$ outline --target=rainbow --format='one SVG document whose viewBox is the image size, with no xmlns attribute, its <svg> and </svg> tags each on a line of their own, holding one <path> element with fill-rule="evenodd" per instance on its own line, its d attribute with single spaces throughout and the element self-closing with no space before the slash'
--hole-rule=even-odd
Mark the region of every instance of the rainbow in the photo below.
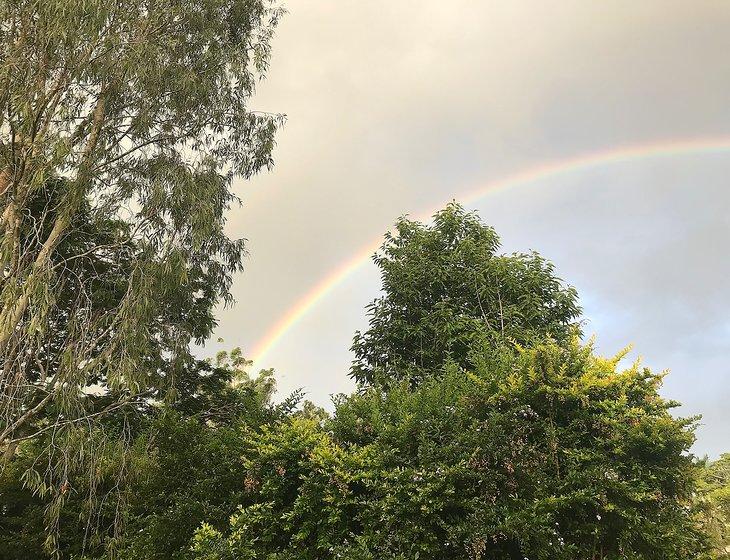
<svg viewBox="0 0 730 560">
<path fill-rule="evenodd" d="M 469 205 L 492 193 L 605 165 L 652 158 L 663 158 L 683 155 L 730 152 L 730 136 L 709 138 L 670 140 L 614 148 L 546 162 L 526 170 L 495 180 L 468 192 L 460 197 L 460 202 L 465 205 Z M 303 296 L 275 323 L 255 346 L 252 355 L 254 364 L 261 364 L 264 359 L 290 329 L 294 326 L 318 304 L 334 288 L 340 284 L 367 262 L 382 243 L 382 235 L 365 245 L 350 258 L 322 279 Z M 416 219 L 427 220 L 449 201 L 444 202 L 423 213 Z"/>
</svg>

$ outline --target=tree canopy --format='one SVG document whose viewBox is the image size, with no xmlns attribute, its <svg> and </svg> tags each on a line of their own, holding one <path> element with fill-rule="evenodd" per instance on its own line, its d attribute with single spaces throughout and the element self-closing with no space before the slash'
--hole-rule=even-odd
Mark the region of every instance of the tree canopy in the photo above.
<svg viewBox="0 0 730 560">
<path fill-rule="evenodd" d="M 469 364 L 469 352 L 478 340 L 491 345 L 508 341 L 525 344 L 548 337 L 561 341 L 568 340 L 577 330 L 580 311 L 575 290 L 564 284 L 555 275 L 553 265 L 536 253 L 498 254 L 500 240 L 495 231 L 481 222 L 477 214 L 466 212 L 459 204 L 453 203 L 434 215 L 432 224 L 423 224 L 403 217 L 395 224 L 395 232 L 386 234 L 384 243 L 373 259 L 381 271 L 383 295 L 368 306 L 369 329 L 356 333 L 352 348 L 356 357 L 350 374 L 360 383 L 380 383 L 405 377 L 417 384 L 427 373 L 437 371 L 449 358 L 464 366 Z"/>
<path fill-rule="evenodd" d="M 62 508 L 58 510 L 57 532 L 52 543 L 47 542 L 45 510 L 54 497 L 23 486 L 28 477 L 39 476 L 52 455 L 48 445 L 51 436 L 47 432 L 25 443 L 11 462 L 0 474 L 0 557 L 4 560 L 35 560 L 51 557 L 47 544 L 52 544 L 63 558 L 88 558 L 163 559 L 184 557 L 195 531 L 203 521 L 223 529 L 236 509 L 246 498 L 241 482 L 240 458 L 248 452 L 248 433 L 289 415 L 300 398 L 296 394 L 276 405 L 270 402 L 275 388 L 271 370 L 250 377 L 247 372 L 249 366 L 237 348 L 230 353 L 221 353 L 215 361 L 194 361 L 180 378 L 175 400 L 164 405 L 120 410 L 101 419 L 106 434 L 130 439 L 126 446 L 107 448 L 96 465 L 97 473 L 80 470 L 69 473 L 69 485 Z M 100 438 L 98 429 L 90 437 Z"/>
<path fill-rule="evenodd" d="M 81 389 L 92 379 L 105 378 L 107 385 L 125 400 L 155 389 L 162 375 L 149 362 L 150 349 L 162 340 L 172 366 L 189 359 L 188 341 L 205 339 L 214 323 L 204 312 L 195 328 L 181 328 L 181 318 L 160 322 L 161 317 L 193 309 L 200 298 L 210 305 L 229 298 L 230 275 L 242 268 L 243 241 L 229 239 L 224 231 L 226 209 L 237 199 L 228 187 L 235 176 L 247 177 L 272 163 L 273 134 L 281 118 L 249 110 L 248 101 L 269 57 L 269 39 L 281 11 L 263 0 L 216 0 L 48 1 L 26 0 L 0 3 L 0 269 L 4 272 L 0 287 L 0 406 L 3 410 L 0 443 L 7 446 L 26 433 L 29 422 L 47 407 L 55 404 L 68 421 L 87 416 Z M 102 270 L 77 278 L 78 261 L 110 262 L 122 258 L 126 280 L 117 298 L 98 305 Z M 57 336 L 53 324 L 68 311 L 65 289 L 74 289 L 74 313 L 65 317 L 63 351 L 52 372 L 35 383 L 27 377 Z M 72 262 L 62 252 L 76 240 L 78 252 Z M 84 223 L 99 233 L 95 239 L 83 238 Z M 174 376 L 175 366 L 165 370 L 164 377 Z"/>
<path fill-rule="evenodd" d="M 351 374 L 359 384 L 354 394 L 336 396 L 331 414 L 294 393 L 275 404 L 273 370 L 249 375 L 250 364 L 239 349 L 203 361 L 191 347 L 211 337 L 217 305 L 230 303 L 232 276 L 243 268 L 244 241 L 225 234 L 227 210 L 238 201 L 231 183 L 271 166 L 274 135 L 284 117 L 252 110 L 250 100 L 269 63 L 271 37 L 284 9 L 270 0 L 0 0 L 0 452 L 0 560 L 307 560 L 406 560 L 432 558 L 475 560 L 718 560 L 728 558 L 728 455 L 714 462 L 696 459 L 690 451 L 698 418 L 678 418 L 659 390 L 664 376 L 637 364 L 624 365 L 625 352 L 607 359 L 581 340 L 577 292 L 558 277 L 552 264 L 537 253 L 501 254 L 498 234 L 454 202 L 425 224 L 401 217 L 373 259 L 381 271 L 383 293 L 368 308 L 369 328 L 354 335 Z"/>
<path fill-rule="evenodd" d="M 399 337 L 379 338 L 383 355 L 398 356 L 377 372 L 389 377 L 364 378 L 355 394 L 338 396 L 331 416 L 310 404 L 297 408 L 298 394 L 273 406 L 271 371 L 249 378 L 241 351 L 221 354 L 216 362 L 187 361 L 180 370 L 172 399 L 105 415 L 103 432 L 127 441 L 124 454 L 113 438 L 104 438 L 104 467 L 91 474 L 73 470 L 62 500 L 23 488 L 23 480 L 39 479 L 37 457 L 48 460 L 47 433 L 26 444 L 0 478 L 0 505 L 8 514 L 0 527 L 11 560 L 42 556 L 45 529 L 37 524 L 39 510 L 57 507 L 55 547 L 64 558 L 226 560 L 243 558 L 336 560 L 440 558 L 492 560 L 525 559 L 675 560 L 722 558 L 721 463 L 709 469 L 690 454 L 697 419 L 672 416 L 673 403 L 658 393 L 664 376 L 636 364 L 622 366 L 625 353 L 606 359 L 579 340 L 574 318 L 578 310 L 574 291 L 556 279 L 550 264 L 538 255 L 495 256 L 496 235 L 475 217 L 454 204 L 436 216 L 467 235 L 454 236 L 462 241 L 442 245 L 447 226 L 432 235 L 440 249 L 436 256 L 419 260 L 424 269 L 420 285 L 437 293 L 449 312 L 434 315 L 417 295 L 400 300 L 404 317 L 419 317 L 435 336 L 441 328 L 452 336 L 416 365 Z M 471 293 L 463 287 L 467 266 L 480 270 L 486 279 L 496 266 L 504 280 L 531 271 L 514 302 L 486 281 Z M 543 320 L 525 323 L 524 315 L 547 295 L 565 303 L 567 312 L 555 315 L 552 328 Z M 399 283 L 389 272 L 406 273 L 407 265 L 384 260 L 384 281 L 394 281 L 379 305 L 388 309 Z M 103 499 L 95 506 L 88 496 L 105 496 L 118 487 L 117 501 Z M 477 251 L 472 237 L 491 248 L 481 260 Z M 405 254 L 418 254 L 417 246 L 402 242 Z M 89 532 L 88 519 L 93 511 L 96 529 Z M 418 225 L 425 232 L 438 226 Z M 443 279 L 430 284 L 425 276 Z M 491 301 L 491 316 L 483 302 Z"/>
<path fill-rule="evenodd" d="M 702 512 L 702 526 L 709 536 L 713 551 L 713 557 L 722 560 L 730 560 L 730 453 L 725 453 L 715 461 L 704 461 L 700 468 L 699 484 L 697 490 L 697 500 Z"/>
<path fill-rule="evenodd" d="M 415 558 L 514 559 L 698 559 L 705 543 L 690 505 L 695 464 L 686 453 L 693 441 L 692 420 L 674 419 L 668 412 L 674 404 L 657 395 L 662 377 L 636 364 L 623 370 L 618 367 L 619 358 L 596 358 L 591 349 L 573 342 L 562 347 L 552 343 L 490 357 L 466 375 L 452 362 L 441 376 L 428 378 L 414 390 L 405 382 L 384 393 L 376 388 L 339 400 L 334 416 L 323 424 L 296 417 L 253 435 L 250 453 L 242 460 L 248 497 L 225 532 L 205 524 L 194 541 L 195 558 L 210 560 L 242 558 L 295 559 L 408 559 Z"/>
</svg>

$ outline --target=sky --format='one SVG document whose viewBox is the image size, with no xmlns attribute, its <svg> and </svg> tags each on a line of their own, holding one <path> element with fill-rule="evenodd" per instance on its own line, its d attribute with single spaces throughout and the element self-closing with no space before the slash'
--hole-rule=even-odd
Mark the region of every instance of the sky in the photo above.
<svg viewBox="0 0 730 560">
<path fill-rule="evenodd" d="M 256 359 L 255 368 L 276 368 L 280 396 L 302 387 L 310 400 L 327 407 L 332 394 L 351 391 L 349 347 L 355 330 L 367 327 L 365 307 L 379 292 L 379 273 L 367 260 L 330 289 L 261 356 L 254 355 L 274 329 L 317 286 L 383 236 L 400 214 L 421 218 L 450 200 L 464 200 L 501 234 L 504 252 L 536 250 L 554 262 L 560 277 L 577 288 L 584 309 L 585 329 L 601 353 L 612 354 L 632 343 L 632 357 L 657 370 L 669 369 L 662 394 L 683 403 L 676 414 L 703 415 L 694 452 L 714 457 L 730 449 L 730 262 L 726 254 L 730 236 L 730 150 L 695 150 L 606 162 L 537 178 L 475 198 L 469 195 L 496 181 L 551 163 L 633 146 L 723 140 L 730 149 L 730 5 L 725 1 L 581 1 L 292 0 L 275 38 L 270 69 L 252 104 L 258 110 L 285 113 L 288 120 L 278 136 L 273 170 L 233 185 L 244 204 L 230 212 L 229 234 L 249 240 L 246 269 L 233 283 L 236 306 L 220 310 L 219 341 L 207 344 L 204 353 L 237 346 Z"/>
</svg>

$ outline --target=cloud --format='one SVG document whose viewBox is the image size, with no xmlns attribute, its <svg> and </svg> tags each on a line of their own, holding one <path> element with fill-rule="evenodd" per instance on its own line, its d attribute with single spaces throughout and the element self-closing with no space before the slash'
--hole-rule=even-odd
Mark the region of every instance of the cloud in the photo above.
<svg viewBox="0 0 730 560">
<path fill-rule="evenodd" d="M 290 5 L 275 42 L 271 70 L 256 99 L 256 109 L 286 112 L 289 121 L 278 137 L 275 170 L 236 187 L 245 205 L 231 214 L 230 232 L 248 238 L 251 254 L 246 271 L 233 286 L 239 306 L 222 312 L 219 333 L 228 343 L 250 349 L 272 324 L 319 280 L 375 236 L 385 232 L 399 214 L 415 214 L 488 181 L 544 161 L 615 146 L 665 138 L 696 137 L 730 133 L 730 57 L 730 10 L 720 1 L 595 2 L 383 0 L 300 0 Z M 509 249 L 537 248 L 556 260 L 564 277 L 577 285 L 591 303 L 587 308 L 606 347 L 630 341 L 659 367 L 679 366 L 667 389 L 674 396 L 689 395 L 692 410 L 712 410 L 698 450 L 718 451 L 718 434 L 729 427 L 728 415 L 714 407 L 714 395 L 725 394 L 717 357 L 730 349 L 716 333 L 730 310 L 727 292 L 728 260 L 722 256 L 730 234 L 726 217 L 729 159 L 704 157 L 617 166 L 493 197 L 479 205 L 486 220 L 498 226 Z M 306 386 L 321 401 L 332 390 L 347 390 L 348 341 L 363 321 L 363 305 L 378 292 L 377 272 L 365 270 L 292 331 L 270 358 L 283 377 L 282 387 Z M 696 389 L 698 374 L 711 383 L 705 392 Z"/>
</svg>

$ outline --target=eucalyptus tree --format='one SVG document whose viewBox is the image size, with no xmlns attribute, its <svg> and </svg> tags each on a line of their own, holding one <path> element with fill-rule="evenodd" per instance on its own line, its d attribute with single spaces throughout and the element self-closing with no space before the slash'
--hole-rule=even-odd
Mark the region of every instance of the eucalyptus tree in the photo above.
<svg viewBox="0 0 730 560">
<path fill-rule="evenodd" d="M 0 5 L 0 209 L 0 445 L 11 450 L 15 441 L 34 436 L 33 420 L 53 405 L 57 413 L 40 430 L 79 426 L 90 414 L 85 405 L 89 380 L 104 378 L 105 389 L 116 395 L 112 408 L 138 400 L 174 376 L 174 371 L 150 371 L 149 348 L 161 344 L 168 363 L 178 366 L 188 358 L 190 338 L 204 339 L 212 327 L 212 318 L 199 330 L 185 325 L 182 319 L 163 326 L 158 321 L 176 301 L 175 290 L 188 289 L 193 299 L 229 301 L 230 275 L 241 268 L 244 242 L 225 236 L 225 212 L 236 199 L 230 188 L 234 177 L 248 178 L 272 163 L 273 138 L 282 116 L 256 112 L 248 107 L 254 87 L 267 68 L 272 33 L 283 10 L 266 0 L 1 0 Z M 116 259 L 131 242 L 136 248 L 127 255 L 125 291 L 111 306 L 94 305 L 94 276 L 79 281 L 75 265 L 59 251 L 83 221 L 99 224 L 112 219 L 122 224 L 104 244 L 91 244 L 77 259 L 93 257 L 100 262 Z M 64 340 L 51 372 L 44 368 L 47 349 L 58 340 L 53 326 L 63 314 Z M 49 181 L 59 180 L 62 186 L 43 208 L 33 208 Z M 73 306 L 62 311 L 58 295 L 73 284 L 75 297 Z"/>
<path fill-rule="evenodd" d="M 57 536 L 57 550 L 62 558 L 106 559 L 111 558 L 157 560 L 184 557 L 194 532 L 203 521 L 222 529 L 228 526 L 228 519 L 247 498 L 244 482 L 245 473 L 239 459 L 248 452 L 248 434 L 288 417 L 299 401 L 297 392 L 275 404 L 271 401 L 276 386 L 270 369 L 249 376 L 250 362 L 244 359 L 239 349 L 219 354 L 215 360 L 196 360 L 184 368 L 176 381 L 177 398 L 164 406 L 140 408 L 130 424 L 134 441 L 126 458 L 134 468 L 122 494 L 94 507 L 94 532 L 89 531 L 88 518 L 90 501 L 83 485 L 90 483 L 90 478 L 74 480 L 74 488 L 60 513 L 60 530 Z M 0 475 L 0 557 L 4 560 L 40 560 L 52 558 L 54 554 L 44 548 L 44 508 L 49 500 L 25 488 L 22 481 L 27 471 L 33 467 L 51 435 L 47 433 L 20 447 L 18 453 Z M 115 483 L 118 477 L 118 465 L 114 461 L 124 457 L 106 455 L 101 478 L 96 484 L 96 492 L 101 493 Z M 115 519 L 119 497 L 127 503 L 124 532 L 116 532 Z M 104 417 L 103 423 L 108 430 L 119 422 L 122 411 L 116 411 Z"/>
<path fill-rule="evenodd" d="M 25 475 L 24 482 L 49 501 L 46 524 L 50 548 L 54 548 L 60 510 L 68 497 L 84 487 L 91 498 L 101 498 L 100 482 L 111 464 L 119 466 L 111 492 L 123 488 L 133 468 L 128 449 L 132 439 L 124 411 L 173 394 L 176 373 L 190 362 L 190 341 L 206 338 L 215 323 L 210 309 L 219 301 L 229 302 L 231 275 L 242 268 L 243 241 L 229 238 L 224 231 L 227 209 L 237 200 L 230 183 L 237 177 L 247 178 L 272 164 L 272 146 L 282 116 L 254 111 L 248 106 L 256 84 L 267 68 L 272 33 L 283 10 L 266 0 L 0 0 L 0 450 L 11 459 L 19 442 L 42 436 L 48 446 Z M 116 498 L 115 533 L 122 534 L 124 499 Z M 113 412 L 121 420 L 97 430 L 98 420 Z"/>
</svg>

